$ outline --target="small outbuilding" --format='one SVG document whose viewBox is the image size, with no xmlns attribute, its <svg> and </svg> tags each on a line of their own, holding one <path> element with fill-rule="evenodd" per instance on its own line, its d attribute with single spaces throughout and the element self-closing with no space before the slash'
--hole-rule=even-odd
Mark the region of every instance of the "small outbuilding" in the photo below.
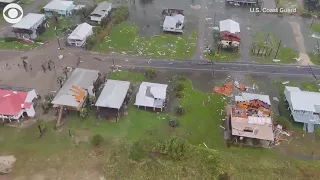
<svg viewBox="0 0 320 180">
<path fill-rule="evenodd" d="M 34 39 L 38 36 L 39 32 L 38 29 L 40 26 L 44 26 L 44 25 L 46 18 L 44 14 L 29 13 L 24 17 L 17 23 L 11 26 L 12 28 L 12 32 L 18 37 L 16 38 L 27 39 Z"/>
<path fill-rule="evenodd" d="M 73 1 L 57 0 L 53 0 L 45 6 L 43 7 L 43 11 L 44 9 L 46 15 L 51 16 L 55 14 L 59 15 L 60 16 L 70 16 L 75 8 L 76 6 Z"/>
<path fill-rule="evenodd" d="M 99 3 L 97 6 L 90 15 L 90 16 L 91 21 L 98 22 L 96 23 L 101 23 L 102 19 L 106 17 L 110 14 L 112 7 L 112 3 L 110 3 L 106 1 Z"/>
<path fill-rule="evenodd" d="M 96 107 L 97 105 L 97 112 L 99 117 L 103 116 L 107 118 L 110 117 L 116 117 L 116 121 L 124 112 L 124 105 L 127 104 L 129 98 L 128 93 L 128 92 L 130 88 L 130 82 L 124 81 L 113 80 L 109 79 L 105 84 L 103 89 L 95 105 Z"/>
<path fill-rule="evenodd" d="M 220 44 L 222 47 L 223 48 L 234 48 L 239 49 L 240 47 L 241 38 L 240 37 L 240 25 L 236 21 L 229 19 L 218 22 L 220 23 L 219 24 L 220 32 L 219 38 Z"/>
<path fill-rule="evenodd" d="M 165 106 L 167 89 L 168 85 L 166 84 L 162 84 L 146 82 L 142 82 L 140 86 L 139 90 L 136 96 L 136 98 L 135 105 L 139 107 L 144 107 L 145 109 L 150 108 L 152 108 L 154 112 L 156 109 L 160 109 L 162 111 Z"/>
<path fill-rule="evenodd" d="M 79 24 L 68 37 L 67 40 L 68 45 L 80 47 L 84 46 L 88 37 L 93 34 L 93 26 L 92 26 L 87 23 L 81 23 L 83 24 Z"/>
</svg>

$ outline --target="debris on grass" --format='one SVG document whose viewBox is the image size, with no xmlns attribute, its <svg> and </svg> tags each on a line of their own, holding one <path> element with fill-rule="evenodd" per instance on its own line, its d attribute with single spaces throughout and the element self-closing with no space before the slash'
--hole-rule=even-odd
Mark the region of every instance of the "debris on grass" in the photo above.
<svg viewBox="0 0 320 180">
<path fill-rule="evenodd" d="M 281 83 L 284 85 L 290 83 L 288 82 L 290 81 L 286 81 Z"/>
<path fill-rule="evenodd" d="M 282 60 L 277 59 L 273 59 L 274 62 L 280 62 Z"/>
<path fill-rule="evenodd" d="M 214 92 L 218 93 L 216 94 L 224 95 L 229 97 L 231 94 L 231 92 L 233 83 L 232 81 L 228 83 L 227 83 L 222 87 L 216 86 L 213 88 Z"/>
<path fill-rule="evenodd" d="M 199 5 L 190 5 L 191 8 L 195 10 L 198 10 L 202 7 Z"/>
<path fill-rule="evenodd" d="M 277 97 L 273 97 L 274 102 L 275 101 L 278 101 L 279 103 L 279 99 Z"/>
</svg>

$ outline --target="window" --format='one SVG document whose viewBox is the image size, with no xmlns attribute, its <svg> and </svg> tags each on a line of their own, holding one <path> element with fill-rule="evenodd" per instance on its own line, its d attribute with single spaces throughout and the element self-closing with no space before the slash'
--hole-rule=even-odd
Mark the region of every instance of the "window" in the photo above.
<svg viewBox="0 0 320 180">
<path fill-rule="evenodd" d="M 245 127 L 243 131 L 246 132 L 253 132 L 253 129 L 250 127 Z"/>
</svg>

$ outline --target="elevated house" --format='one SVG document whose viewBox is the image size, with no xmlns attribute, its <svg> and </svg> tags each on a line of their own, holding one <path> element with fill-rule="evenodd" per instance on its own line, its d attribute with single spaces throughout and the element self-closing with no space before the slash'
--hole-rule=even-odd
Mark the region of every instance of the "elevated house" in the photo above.
<svg viewBox="0 0 320 180">
<path fill-rule="evenodd" d="M 51 16 L 55 15 L 62 16 L 70 16 L 75 8 L 76 6 L 73 1 L 55 0 L 53 0 L 45 6 L 44 5 L 43 9 L 46 15 Z"/>
<path fill-rule="evenodd" d="M 154 112 L 156 109 L 160 109 L 162 111 L 165 106 L 166 97 L 167 93 L 166 95 L 168 85 L 164 84 L 153 83 L 147 82 L 142 82 L 139 88 L 139 90 L 137 94 L 136 93 L 136 98 L 135 105 L 139 107 L 144 107 L 145 109 L 150 108 L 152 108 Z"/>
<path fill-rule="evenodd" d="M 271 105 L 270 101 L 269 96 L 249 93 L 242 93 L 241 96 L 235 96 L 235 105 L 230 108 L 229 117 L 230 125 L 230 129 L 232 137 L 240 141 L 250 142 L 254 139 L 259 140 L 260 144 L 264 147 L 269 147 L 273 143 L 275 139 L 273 123 L 271 116 Z"/>
<path fill-rule="evenodd" d="M 219 22 L 220 35 L 219 36 L 220 46 L 221 44 L 222 48 L 232 48 L 239 49 L 240 47 L 241 38 L 240 37 L 240 24 L 230 19 L 228 19 Z"/>
<path fill-rule="evenodd" d="M 39 33 L 38 29 L 40 26 L 44 26 L 44 25 L 46 18 L 44 14 L 29 13 L 24 17 L 17 23 L 11 26 L 12 28 L 12 32 L 15 33 L 15 34 L 17 38 L 26 39 L 36 39 Z"/>
<path fill-rule="evenodd" d="M 286 86 L 284 92 L 285 98 L 288 103 L 289 108 L 291 112 L 291 116 L 293 117 L 294 121 L 299 122 L 304 124 L 304 130 L 310 133 L 314 132 L 314 129 L 315 125 L 320 124 L 320 120 L 319 116 L 320 110 L 320 93 L 315 92 L 301 91 L 298 87 L 294 87 Z"/>
<path fill-rule="evenodd" d="M 93 26 L 92 26 L 87 23 L 81 23 L 83 24 L 79 24 L 68 37 L 67 40 L 68 45 L 80 47 L 84 46 L 88 37 L 93 34 Z"/>
<path fill-rule="evenodd" d="M 76 111 L 80 110 L 83 106 L 85 101 L 89 94 L 90 95 L 94 95 L 92 91 L 93 87 L 93 85 L 99 76 L 99 71 L 93 70 L 88 69 L 76 68 L 69 77 L 55 96 L 51 103 L 53 104 L 53 107 L 62 107 L 69 110 L 76 110 Z"/>
<path fill-rule="evenodd" d="M 162 24 L 163 32 L 184 33 L 183 32 L 185 17 L 183 13 L 183 10 L 175 9 L 164 9 L 162 13 Z"/>
<path fill-rule="evenodd" d="M 0 117 L 3 121 L 7 120 L 11 122 L 12 120 L 16 120 L 18 121 L 22 118 L 30 117 L 34 117 L 35 115 L 34 102 L 37 96 L 35 89 L 24 88 L 12 87 L 4 86 L 0 86 Z"/>
<path fill-rule="evenodd" d="M 90 15 L 91 22 L 92 21 L 97 23 L 101 23 L 102 19 L 106 17 L 110 14 L 112 7 L 112 3 L 110 3 L 105 1 L 100 3 L 97 6 Z"/>
<path fill-rule="evenodd" d="M 124 81 L 113 80 L 109 79 L 105 84 L 103 89 L 95 105 L 96 107 L 97 105 L 97 112 L 100 118 L 102 116 L 107 118 L 110 117 L 115 117 L 117 121 L 118 119 L 124 112 L 124 105 L 127 104 L 128 99 L 128 93 L 130 86 L 130 82 Z"/>
</svg>

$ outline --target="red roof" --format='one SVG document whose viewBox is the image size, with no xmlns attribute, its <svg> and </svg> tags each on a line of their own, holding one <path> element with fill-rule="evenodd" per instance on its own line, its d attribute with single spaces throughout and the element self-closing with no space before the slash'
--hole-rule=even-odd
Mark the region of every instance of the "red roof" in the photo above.
<svg viewBox="0 0 320 180">
<path fill-rule="evenodd" d="M 21 111 L 23 107 L 26 108 L 30 108 L 31 104 L 32 103 L 27 103 L 25 102 L 28 92 L 17 91 L 7 90 L 0 90 L 0 114 L 5 115 L 12 115 L 10 116 L 18 115 L 20 111 Z"/>
<path fill-rule="evenodd" d="M 238 33 L 231 33 L 227 31 L 222 31 L 224 32 L 220 32 L 220 40 L 235 41 L 239 42 L 241 41 L 240 34 Z"/>
</svg>

